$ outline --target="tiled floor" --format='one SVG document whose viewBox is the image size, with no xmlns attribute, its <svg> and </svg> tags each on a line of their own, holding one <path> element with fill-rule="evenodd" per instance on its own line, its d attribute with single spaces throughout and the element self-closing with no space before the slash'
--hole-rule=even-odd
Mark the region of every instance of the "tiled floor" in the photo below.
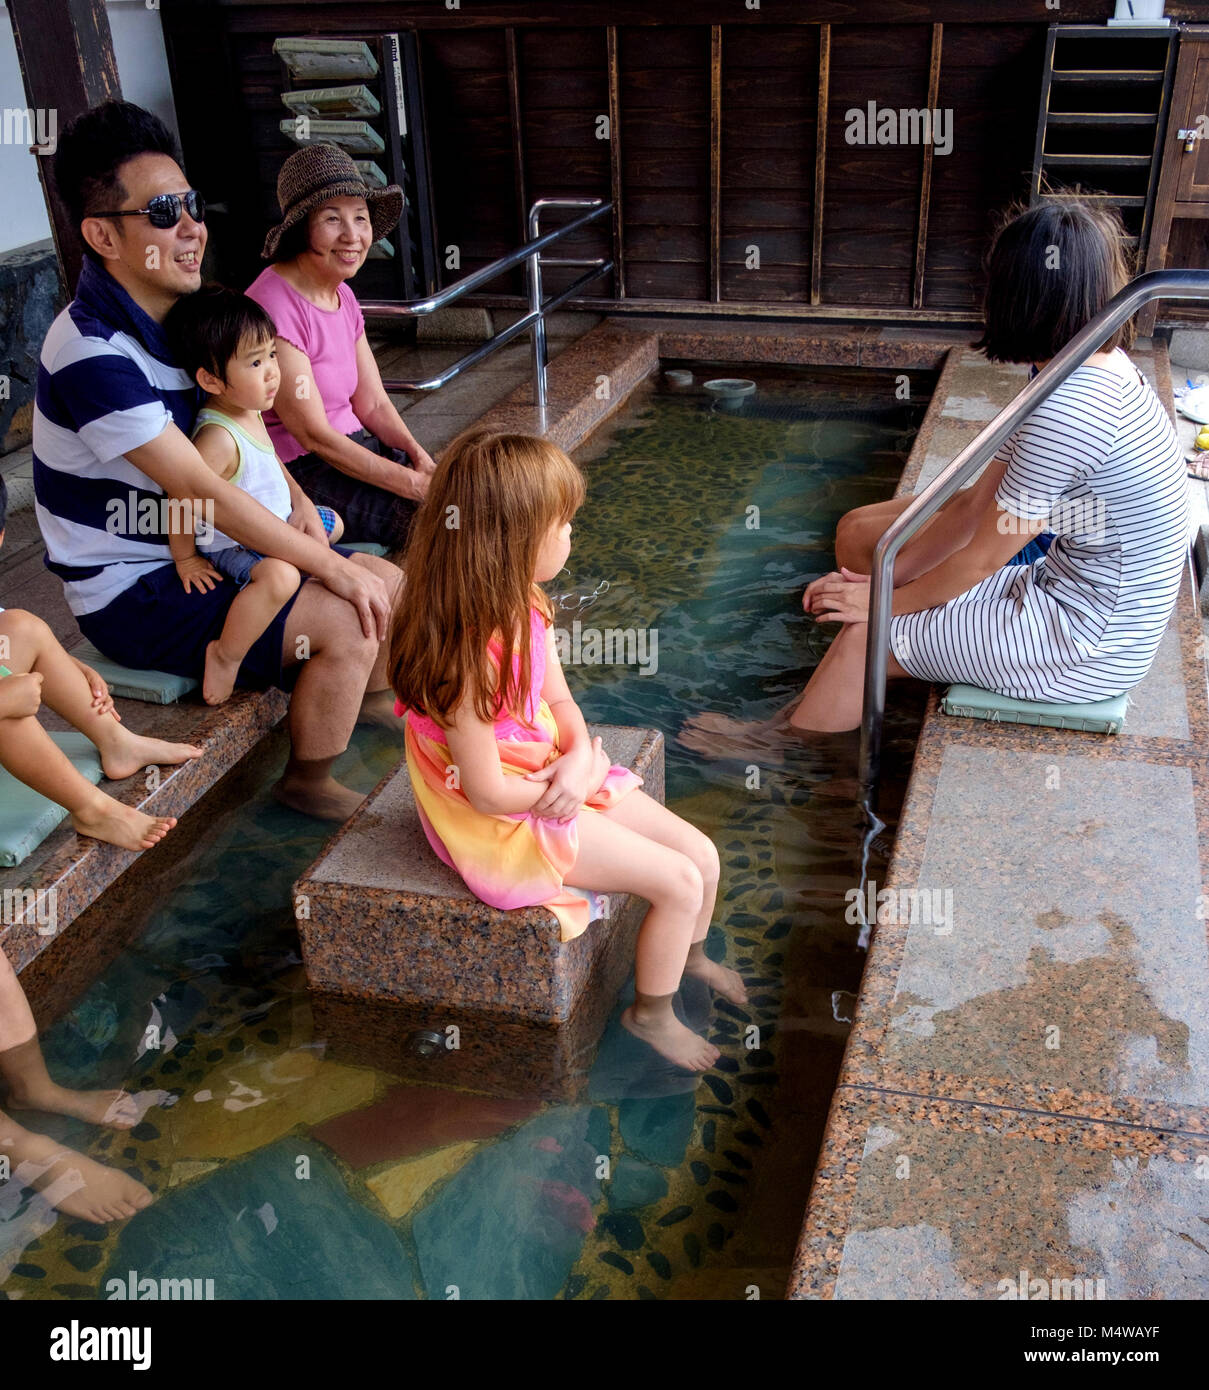
<svg viewBox="0 0 1209 1390">
<path fill-rule="evenodd" d="M 794 1270 L 797 1298 L 996 1298 L 1009 1295 L 1005 1280 L 1093 1279 L 1092 1298 L 1204 1298 L 1209 1291 L 1208 1200 L 1197 1174 L 1209 1171 L 1209 968 L 1204 884 L 1209 883 L 1209 716 L 1199 617 L 1188 580 L 1152 671 L 1134 692 L 1124 732 L 1116 738 L 949 718 L 930 703 L 902 818 L 882 904 Z M 1024 383 L 1027 369 L 995 368 L 968 353 L 952 354 L 903 485 L 918 492 Z M 1131 354 L 1171 407 L 1163 355 Z"/>
</svg>

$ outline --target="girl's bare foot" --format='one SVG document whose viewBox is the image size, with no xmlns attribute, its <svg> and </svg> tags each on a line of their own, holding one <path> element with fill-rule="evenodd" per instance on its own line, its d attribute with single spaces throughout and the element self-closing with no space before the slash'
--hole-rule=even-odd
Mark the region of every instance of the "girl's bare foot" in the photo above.
<svg viewBox="0 0 1209 1390">
<path fill-rule="evenodd" d="M 736 971 L 706 958 L 700 962 L 690 961 L 686 964 L 685 973 L 700 979 L 731 1002 L 737 1005 L 746 1004 L 748 996 L 744 982 Z"/>
<path fill-rule="evenodd" d="M 668 1060 L 691 1071 L 706 1071 L 716 1062 L 720 1054 L 718 1049 L 680 1022 L 670 1010 L 640 1021 L 636 1018 L 634 1005 L 622 1012 L 621 1023 L 625 1028 Z"/>
<path fill-rule="evenodd" d="M 42 1135 L 24 1129 L 5 1117 L 0 1115 L 0 1152 L 9 1157 L 12 1178 L 18 1185 L 38 1190 L 44 1199 L 66 1215 L 98 1223 L 127 1219 L 152 1202 L 154 1196 L 144 1185 L 115 1169 L 107 1167 Z"/>
<path fill-rule="evenodd" d="M 219 639 L 209 643 L 207 647 L 203 683 L 203 698 L 207 704 L 214 706 L 224 703 L 232 695 L 241 660 L 230 659 L 221 652 Z"/>
<path fill-rule="evenodd" d="M 92 1124 L 127 1130 L 139 1123 L 142 1111 L 136 1099 L 123 1089 L 86 1091 L 68 1089 L 50 1081 L 43 1089 L 35 1092 L 23 1092 L 14 1087 L 9 1096 L 7 1104 L 12 1110 L 31 1110 L 68 1115 Z"/>
<path fill-rule="evenodd" d="M 106 794 L 97 792 L 98 800 L 78 812 L 72 813 L 70 818 L 73 826 L 79 834 L 89 836 L 128 850 L 139 851 L 154 847 L 177 824 L 176 817 L 155 817 L 146 815 L 134 808 L 125 806 Z"/>
<path fill-rule="evenodd" d="M 154 765 L 173 766 L 200 756 L 204 750 L 196 746 L 137 735 L 122 727 L 120 731 L 122 737 L 116 740 L 113 747 L 102 753 L 102 770 L 109 780 L 122 780 L 147 767 Z"/>
<path fill-rule="evenodd" d="M 349 819 L 364 799 L 363 794 L 355 792 L 329 777 L 322 780 L 306 778 L 293 779 L 284 776 L 272 787 L 272 793 L 276 799 L 295 810 L 317 818 L 341 823 Z"/>
</svg>

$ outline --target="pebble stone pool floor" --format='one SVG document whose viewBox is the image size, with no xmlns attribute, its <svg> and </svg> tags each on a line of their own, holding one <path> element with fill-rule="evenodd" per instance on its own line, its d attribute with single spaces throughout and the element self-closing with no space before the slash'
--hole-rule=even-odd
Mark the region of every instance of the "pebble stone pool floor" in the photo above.
<svg viewBox="0 0 1209 1390">
<path fill-rule="evenodd" d="M 147 906 L 140 935 L 42 1039 L 52 1073 L 71 1086 L 123 1085 L 159 1096 L 132 1132 L 100 1132 L 58 1117 L 30 1117 L 44 1130 L 143 1179 L 157 1200 L 124 1226 L 103 1227 L 59 1217 L 37 1198 L 0 1192 L 0 1293 L 7 1298 L 97 1299 L 167 1291 L 226 1299 L 273 1298 L 782 1298 L 863 962 L 862 929 L 844 895 L 859 885 L 863 852 L 870 876 L 880 878 L 923 704 L 909 695 L 889 711 L 884 817 L 890 828 L 870 839 L 852 797 L 856 739 L 745 760 L 707 760 L 675 743 L 684 718 L 703 708 L 762 718 L 798 690 L 828 639 L 799 609 L 802 585 L 831 566 L 830 539 L 844 510 L 891 495 L 927 403 L 927 373 L 912 374 L 913 399 L 897 400 L 893 372 L 849 369 L 701 369 L 692 388 L 649 381 L 582 452 L 590 498 L 576 522 L 568 571 L 548 587 L 559 606 L 558 624 L 588 652 L 589 629 L 639 628 L 651 635 L 640 665 L 569 665 L 568 678 L 589 721 L 659 727 L 667 737 L 667 803 L 714 838 L 723 859 L 719 903 L 707 950 L 743 971 L 751 997 L 745 1009 L 684 992 L 678 1006 L 722 1048 L 719 1065 L 699 1079 L 674 1072 L 621 1030 L 614 1012 L 582 1099 L 572 1104 L 506 1099 L 412 1083 L 339 1060 L 314 1033 L 290 905 L 291 883 L 316 856 L 327 834 L 267 796 L 285 751 L 280 730 L 256 750 L 260 792 L 214 814 L 167 895 Z M 338 773 L 366 792 L 399 759 L 399 741 L 386 731 L 358 731 Z M 759 389 L 734 415 L 714 406 L 699 388 L 705 377 L 746 375 Z"/>
</svg>

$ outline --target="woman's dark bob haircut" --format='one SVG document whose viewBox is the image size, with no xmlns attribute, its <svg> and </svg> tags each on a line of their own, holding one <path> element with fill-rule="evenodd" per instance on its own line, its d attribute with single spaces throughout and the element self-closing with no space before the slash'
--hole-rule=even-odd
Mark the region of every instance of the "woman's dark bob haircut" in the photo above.
<svg viewBox="0 0 1209 1390">
<path fill-rule="evenodd" d="M 985 333 L 973 346 L 993 362 L 1016 363 L 1045 361 L 1053 357 L 1131 280 L 1133 272 L 1119 213 L 1073 194 L 1051 198 L 1033 207 L 1017 202 L 1007 209 L 994 236 L 987 260 L 987 285 L 984 302 Z M 1098 348 L 1099 352 L 1132 347 L 1137 329 L 1132 317 Z"/>
</svg>

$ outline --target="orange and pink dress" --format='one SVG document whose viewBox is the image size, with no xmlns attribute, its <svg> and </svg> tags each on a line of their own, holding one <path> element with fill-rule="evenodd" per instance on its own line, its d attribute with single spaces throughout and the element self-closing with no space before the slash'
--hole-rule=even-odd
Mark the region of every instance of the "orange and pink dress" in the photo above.
<svg viewBox="0 0 1209 1390">
<path fill-rule="evenodd" d="M 541 905 L 558 917 L 563 941 L 579 936 L 589 924 L 589 903 L 562 886 L 578 857 L 578 816 L 562 824 L 527 812 L 493 815 L 475 809 L 461 789 L 443 729 L 430 718 L 396 702 L 395 713 L 406 716 L 405 741 L 407 763 L 419 816 L 430 845 L 441 860 L 457 871 L 475 895 L 491 906 L 507 910 Z M 494 727 L 503 774 L 520 776 L 545 767 L 559 755 L 557 724 L 541 694 L 546 668 L 546 618 L 536 605 L 531 608 L 531 681 L 522 720 L 501 710 Z M 643 782 L 632 770 L 613 764 L 600 788 L 585 803 L 580 814 L 606 810 Z M 498 668 L 500 649 L 496 640 L 488 648 Z M 513 654 L 514 674 L 519 672 L 519 654 Z"/>
</svg>

